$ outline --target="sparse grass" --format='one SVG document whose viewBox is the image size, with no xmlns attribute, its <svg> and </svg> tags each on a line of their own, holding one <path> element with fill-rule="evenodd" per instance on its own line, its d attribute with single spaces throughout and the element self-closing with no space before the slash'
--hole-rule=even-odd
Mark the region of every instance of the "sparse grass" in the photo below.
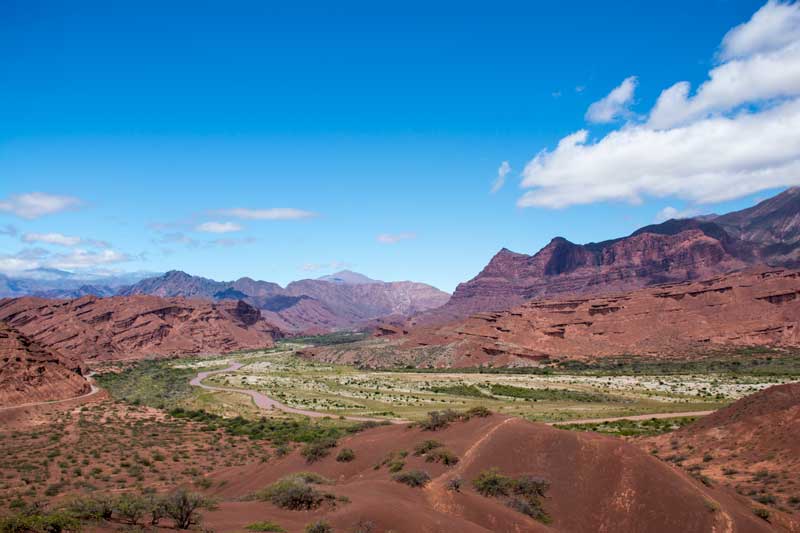
<svg viewBox="0 0 800 533">
<path fill-rule="evenodd" d="M 280 533 L 284 533 L 287 531 L 282 527 L 274 522 L 268 521 L 259 521 L 245 526 L 245 529 L 256 532 Z"/>
<path fill-rule="evenodd" d="M 473 486 L 477 492 L 484 496 L 503 499 L 508 506 L 543 523 L 550 523 L 551 519 L 543 509 L 541 501 L 549 487 L 549 483 L 542 479 L 531 476 L 523 476 L 514 478 L 500 474 L 497 469 L 490 469 L 482 472 L 473 481 Z"/>
</svg>

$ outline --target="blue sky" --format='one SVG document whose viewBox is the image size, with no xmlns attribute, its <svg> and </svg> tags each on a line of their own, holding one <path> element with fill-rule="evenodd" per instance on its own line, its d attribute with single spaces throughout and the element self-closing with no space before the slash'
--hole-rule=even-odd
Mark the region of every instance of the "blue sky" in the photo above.
<svg viewBox="0 0 800 533">
<path fill-rule="evenodd" d="M 722 42 L 728 30 L 748 21 L 765 3 L 745 1 L 693 2 L 450 3 L 312 2 L 23 2 L 0 3 L 0 268 L 13 275 L 29 267 L 52 266 L 78 271 L 181 270 L 222 280 L 246 276 L 282 283 L 347 267 L 384 280 L 424 280 L 448 291 L 476 274 L 500 247 L 532 254 L 557 234 L 579 243 L 621 236 L 660 217 L 659 212 L 722 212 L 747 206 L 798 180 L 791 172 L 737 183 L 740 168 L 680 169 L 666 177 L 652 175 L 652 162 L 635 163 L 642 177 L 602 166 L 604 145 L 577 162 L 560 139 L 586 128 L 588 145 L 655 123 L 654 107 L 662 91 L 683 80 L 694 89 L 728 61 L 744 61 L 794 44 L 769 42 L 756 31 Z M 762 122 L 776 101 L 793 103 L 795 93 L 746 95 L 725 109 L 713 101 L 678 124 L 657 124 L 662 132 L 748 109 Z M 587 118 L 588 106 L 606 97 L 616 87 L 623 87 L 598 115 Z M 503 188 L 490 192 L 502 161 L 510 166 Z M 780 169 L 797 162 L 785 159 L 758 163 Z M 709 187 L 693 190 L 699 176 L 708 176 Z M 523 169 L 544 149 L 538 169 Z M 785 24 L 795 25 L 794 13 L 787 11 Z M 736 163 L 751 170 L 756 162 Z M 792 79 L 777 84 L 792 89 Z M 662 116 L 678 116 L 671 107 Z"/>
</svg>

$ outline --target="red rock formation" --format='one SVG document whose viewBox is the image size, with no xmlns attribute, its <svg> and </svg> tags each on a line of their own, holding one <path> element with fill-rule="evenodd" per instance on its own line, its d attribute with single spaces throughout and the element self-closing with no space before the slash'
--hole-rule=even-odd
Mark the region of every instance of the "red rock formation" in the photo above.
<svg viewBox="0 0 800 533">
<path fill-rule="evenodd" d="M 60 400 L 79 396 L 90 391 L 90 385 L 82 375 L 81 364 L 76 360 L 45 349 L 37 343 L 4 323 L 0 322 L 0 406 L 4 407 L 42 401 Z"/>
<path fill-rule="evenodd" d="M 629 354 L 662 357 L 688 357 L 733 346 L 800 346 L 800 271 L 762 268 L 740 272 L 703 281 L 676 283 L 609 296 L 528 301 L 508 311 L 477 313 L 463 320 L 442 326 L 418 326 L 405 335 L 390 336 L 401 355 L 392 361 L 380 361 L 381 350 L 350 355 L 362 364 L 377 366 L 395 364 L 405 355 L 407 364 L 421 364 L 414 352 L 434 346 L 442 347 L 436 360 L 423 362 L 437 366 L 528 365 L 550 357 L 581 359 Z M 329 361 L 349 362 L 347 350 L 337 350 L 336 355 L 320 348 L 313 355 Z M 384 328 L 383 335 L 391 333 L 391 328 Z"/>
<path fill-rule="evenodd" d="M 712 215 L 695 219 L 673 220 L 639 229 L 628 237 L 578 246 L 558 236 L 532 257 L 502 249 L 475 278 L 459 285 L 448 303 L 414 318 L 412 324 L 444 323 L 476 312 L 504 310 L 529 299 L 567 295 L 582 295 L 620 292 L 665 283 L 700 279 L 757 264 L 791 267 L 800 266 L 800 188 L 792 188 L 751 208 L 721 216 Z"/>
<path fill-rule="evenodd" d="M 259 311 L 245 302 L 226 301 L 217 303 L 201 300 L 147 296 L 100 298 L 89 296 L 73 300 L 48 300 L 37 298 L 0 299 L 0 318 L 46 347 L 83 359 L 118 359 L 139 358 L 151 355 L 176 355 L 227 351 L 268 347 L 281 332 L 262 318 Z"/>
</svg>

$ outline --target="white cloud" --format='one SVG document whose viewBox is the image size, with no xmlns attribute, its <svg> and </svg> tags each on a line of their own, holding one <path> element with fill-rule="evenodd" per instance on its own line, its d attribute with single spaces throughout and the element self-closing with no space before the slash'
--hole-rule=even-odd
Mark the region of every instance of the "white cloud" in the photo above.
<svg viewBox="0 0 800 533">
<path fill-rule="evenodd" d="M 416 238 L 416 234 L 409 232 L 403 232 L 405 233 L 392 234 L 388 234 L 384 233 L 377 236 L 377 241 L 383 244 L 395 244 L 401 241 L 406 240 L 411 240 Z"/>
<path fill-rule="evenodd" d="M 84 269 L 102 265 L 112 264 L 131 260 L 128 255 L 114 250 L 103 250 L 98 252 L 81 249 L 76 249 L 67 254 L 55 254 L 47 260 L 47 267 L 70 270 L 71 269 Z"/>
<path fill-rule="evenodd" d="M 629 113 L 628 109 L 633 100 L 634 93 L 638 82 L 636 76 L 630 76 L 624 80 L 605 97 L 598 101 L 591 104 L 588 109 L 585 116 L 586 120 L 593 123 L 608 123 L 625 116 Z"/>
<path fill-rule="evenodd" d="M 0 200 L 0 211 L 11 213 L 22 218 L 31 219 L 64 211 L 77 209 L 82 203 L 77 197 L 53 195 L 47 193 L 35 192 L 13 195 L 4 200 Z"/>
<path fill-rule="evenodd" d="M 693 204 L 711 203 L 737 198 L 763 190 L 800 184 L 800 30 L 796 4 L 788 5 L 769 2 L 759 13 L 776 11 L 784 18 L 783 23 L 772 20 L 767 24 L 757 16 L 727 35 L 723 45 L 724 57 L 737 57 L 711 70 L 709 80 L 690 98 L 688 82 L 677 84 L 662 93 L 646 124 L 627 124 L 596 140 L 590 140 L 587 130 L 581 130 L 563 138 L 554 150 L 543 150 L 527 164 L 523 172 L 522 187 L 529 189 L 518 201 L 518 205 L 556 208 L 602 201 L 641 202 L 646 196 L 682 198 Z M 766 42 L 762 30 L 750 32 L 750 24 L 789 27 L 797 39 L 784 46 L 784 38 Z"/>
<path fill-rule="evenodd" d="M 730 30 L 724 37 L 719 55 L 722 61 L 777 49 L 794 42 L 800 41 L 800 4 L 770 0 L 752 16 L 750 20 Z"/>
<path fill-rule="evenodd" d="M 13 254 L 0 255 L 0 272 L 7 274 L 21 274 L 28 270 L 39 268 L 52 268 L 56 269 L 94 271 L 96 267 L 130 261 L 131 257 L 126 254 L 113 250 L 92 251 L 81 249 L 74 249 L 66 253 L 60 253 L 54 254 L 41 248 L 28 248 Z"/>
<path fill-rule="evenodd" d="M 26 233 L 22 236 L 22 240 L 27 243 L 43 243 L 71 247 L 80 244 L 81 240 L 79 237 L 69 236 L 59 233 Z"/>
<path fill-rule="evenodd" d="M 307 272 L 314 272 L 322 270 L 339 270 L 352 268 L 353 265 L 345 262 L 333 261 L 334 262 L 318 264 L 320 263 L 306 263 L 301 266 L 301 270 Z"/>
<path fill-rule="evenodd" d="M 241 225 L 231 222 L 221 222 L 211 221 L 200 224 L 194 228 L 196 231 L 210 233 L 228 233 L 241 231 L 243 229 Z"/>
<path fill-rule="evenodd" d="M 702 84 L 694 95 L 690 97 L 690 83 L 680 82 L 662 92 L 650 115 L 649 124 L 654 128 L 667 128 L 707 117 L 713 114 L 726 112 L 745 104 L 800 95 L 800 41 L 775 51 L 729 61 L 709 71 L 710 79 Z"/>
<path fill-rule="evenodd" d="M 497 175 L 491 189 L 491 193 L 495 193 L 501 189 L 504 186 L 506 177 L 511 170 L 510 165 L 508 161 L 503 161 L 500 165 L 497 171 Z"/>
<path fill-rule="evenodd" d="M 219 214 L 247 220 L 289 220 L 310 218 L 318 215 L 314 212 L 292 208 L 277 208 L 257 209 L 234 208 L 230 209 L 225 209 L 214 211 Z"/>
<path fill-rule="evenodd" d="M 666 206 L 657 213 L 654 220 L 655 222 L 660 223 L 672 219 L 682 219 L 691 218 L 700 214 L 700 211 L 696 208 L 688 208 L 680 210 L 671 206 Z"/>
</svg>

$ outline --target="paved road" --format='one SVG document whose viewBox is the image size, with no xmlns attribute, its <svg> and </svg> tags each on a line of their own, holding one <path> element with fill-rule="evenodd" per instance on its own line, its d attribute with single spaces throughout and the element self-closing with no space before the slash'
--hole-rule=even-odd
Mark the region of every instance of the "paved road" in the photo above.
<svg viewBox="0 0 800 533">
<path fill-rule="evenodd" d="M 204 384 L 203 380 L 212 375 L 236 371 L 244 365 L 238 362 L 233 362 L 230 366 L 222 370 L 199 372 L 190 382 L 191 386 L 196 386 L 207 390 L 238 393 L 245 394 L 251 397 L 255 405 L 262 409 L 271 410 L 275 409 L 290 413 L 308 416 L 314 418 L 320 418 L 328 416 L 336 418 L 336 415 L 327 414 L 314 411 L 290 407 L 259 392 L 249 389 L 243 389 L 219 387 Z M 386 421 L 387 419 L 372 418 L 368 417 L 346 416 L 345 419 L 353 421 Z M 397 419 L 391 419 L 390 422 L 395 423 L 406 423 L 409 421 Z"/>
<path fill-rule="evenodd" d="M 95 385 L 94 381 L 91 379 L 92 373 L 85 376 L 90 386 L 90 391 L 82 395 L 70 398 L 59 400 L 32 402 L 24 404 L 20 404 L 11 406 L 4 406 L 0 407 L 0 410 L 7 410 L 32 407 L 43 405 L 57 404 L 77 400 L 86 398 L 98 393 L 101 389 Z"/>
<path fill-rule="evenodd" d="M 685 412 L 663 413 L 658 413 L 618 417 L 604 418 L 587 419 L 552 422 L 548 423 L 548 425 L 556 426 L 570 424 L 580 424 L 601 423 L 618 421 L 623 420 L 643 420 L 672 418 L 685 417 L 700 417 L 710 415 L 716 411 L 695 411 Z"/>
</svg>

